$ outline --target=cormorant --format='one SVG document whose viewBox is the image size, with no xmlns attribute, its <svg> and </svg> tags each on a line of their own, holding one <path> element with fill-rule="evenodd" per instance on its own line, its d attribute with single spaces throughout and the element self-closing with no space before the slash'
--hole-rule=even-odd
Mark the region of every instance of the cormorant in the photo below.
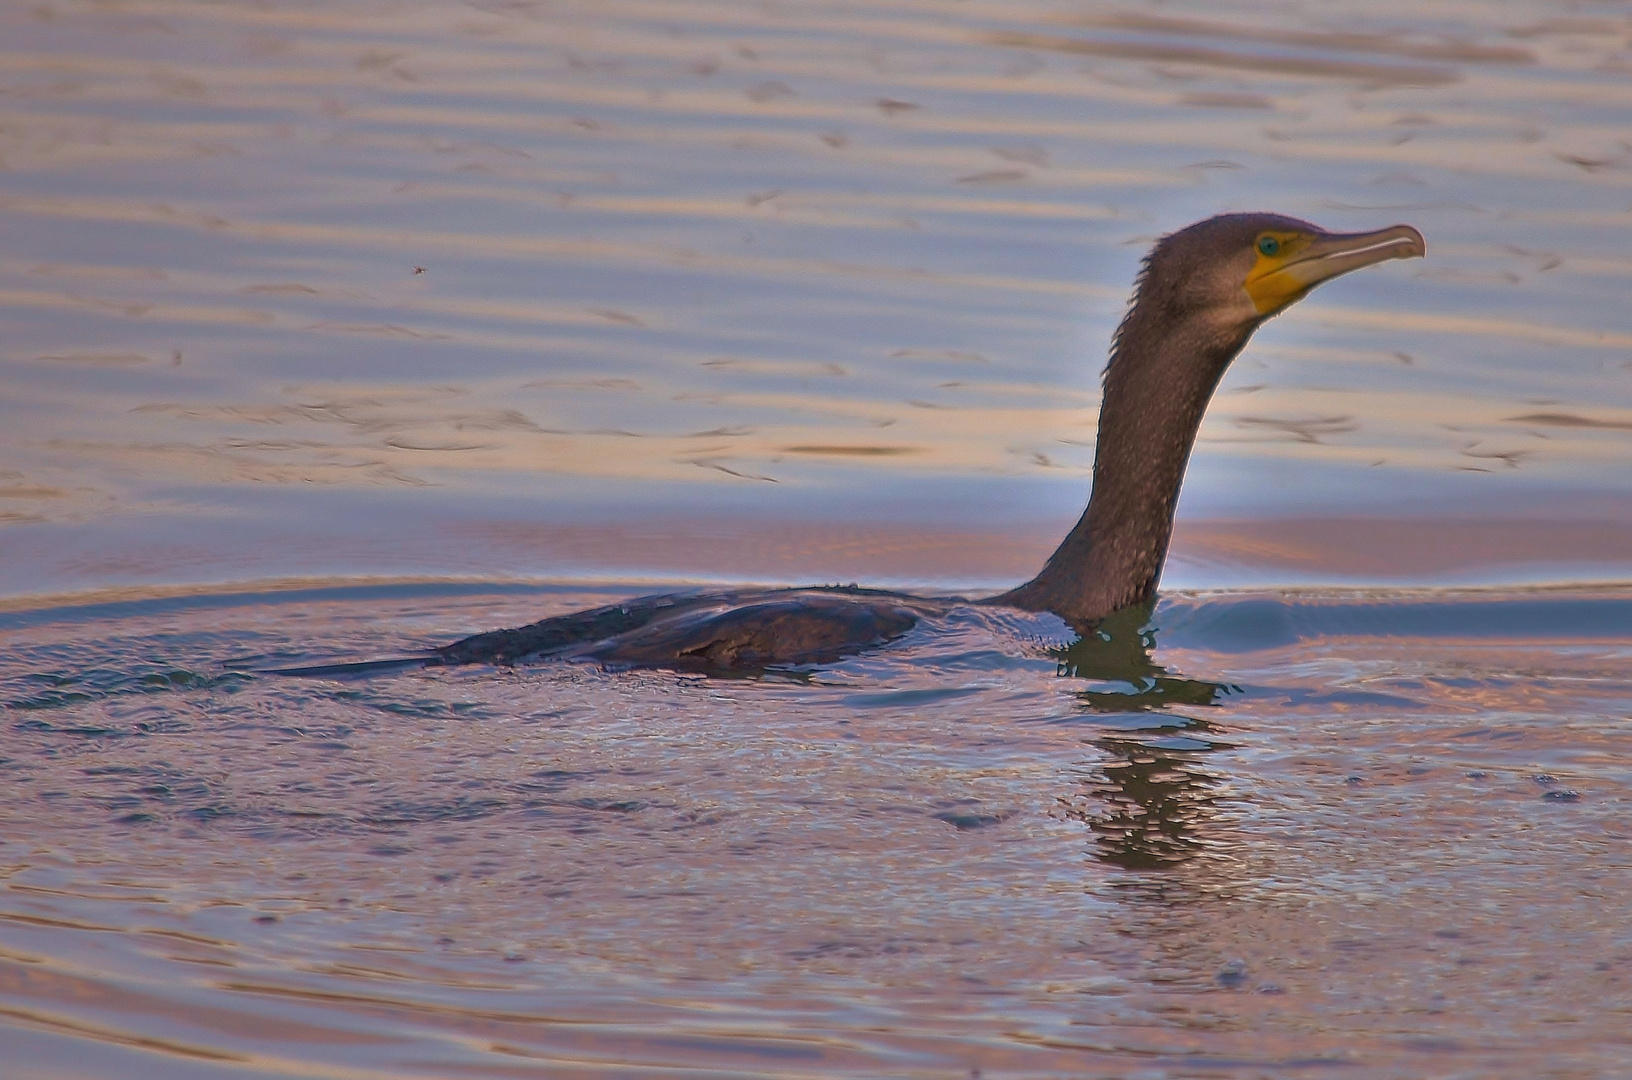
<svg viewBox="0 0 1632 1080">
<path fill-rule="evenodd" d="M 289 669 L 286 674 L 340 674 L 394 666 L 478 663 L 510 664 L 535 658 L 591 659 L 613 667 L 650 667 L 721 673 L 826 663 L 902 636 L 922 618 L 968 602 L 1055 613 L 1084 635 L 1114 613 L 1152 601 L 1169 544 L 1182 477 L 1207 404 L 1224 373 L 1258 327 L 1327 279 L 1386 260 L 1424 256 L 1425 243 L 1418 230 L 1402 224 L 1374 232 L 1335 234 L 1294 218 L 1263 212 L 1215 216 L 1160 238 L 1143 262 L 1129 309 L 1116 330 L 1104 375 L 1091 497 L 1081 518 L 1033 579 L 1007 592 L 983 600 L 921 597 L 853 586 L 742 590 L 651 596 L 465 638 L 412 659 Z"/>
</svg>

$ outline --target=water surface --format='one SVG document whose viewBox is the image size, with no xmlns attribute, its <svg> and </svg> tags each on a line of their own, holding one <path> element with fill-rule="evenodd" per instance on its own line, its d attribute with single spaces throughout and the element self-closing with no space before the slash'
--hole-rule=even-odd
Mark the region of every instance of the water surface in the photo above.
<svg viewBox="0 0 1632 1080">
<path fill-rule="evenodd" d="M 1410 221 L 1429 237 L 1430 257 L 1335 282 L 1265 329 L 1228 377 L 1204 427 L 1184 501 L 1174 584 L 1625 579 L 1630 541 L 1625 461 L 1632 442 L 1628 360 L 1628 13 L 1618 4 L 1114 5 L 901 0 L 873 3 L 633 2 L 187 4 L 131 1 L 7 5 L 0 56 L 0 304 L 6 316 L 0 466 L 4 593 L 333 575 L 830 576 L 997 586 L 1034 567 L 1086 497 L 1101 360 L 1142 251 L 1155 235 L 1225 209 L 1273 209 L 1346 230 Z M 1461 541 L 1376 543 L 1285 546 L 1273 521 L 1337 518 L 1447 526 Z M 664 534 L 678 524 L 714 529 L 707 561 L 625 546 L 631 531 Z M 848 550 L 778 559 L 756 555 L 809 525 L 858 534 Z M 958 536 L 902 566 L 880 558 L 902 526 Z"/>
<path fill-rule="evenodd" d="M 7 801 L 0 853 L 0 1026 L 11 1076 L 273 1076 L 713 1075 L 770 1077 L 1149 1076 L 1601 1076 L 1616 1073 L 1632 1046 L 1632 833 L 1627 828 L 1632 732 L 1632 599 L 1623 592 L 1174 597 L 1156 613 L 1158 648 L 1062 653 L 1058 621 L 969 607 L 915 631 L 900 646 L 799 677 L 729 680 L 551 665 L 411 672 L 350 682 L 252 676 L 265 663 L 398 650 L 615 596 L 585 588 L 507 590 L 440 586 L 223 594 L 15 611 L 0 617 Z"/>
<path fill-rule="evenodd" d="M 1622 3 L 1071 3 L 1031 0 L 182 3 L 31 1 L 0 6 L 0 769 L 0 1042 L 8 1078 L 736 1075 L 742 1077 L 1604 1077 L 1632 1058 L 1632 832 L 1628 828 L 1632 542 L 1629 247 L 1632 15 Z M 1093 450 L 1098 371 L 1142 252 L 1158 234 L 1222 210 L 1275 209 L 1342 230 L 1416 224 L 1431 254 L 1335 282 L 1262 330 L 1214 401 L 1193 461 L 1153 645 L 1075 647 L 1056 620 L 963 608 L 889 650 L 819 671 L 733 681 L 558 666 L 406 672 L 357 682 L 265 678 L 261 667 L 390 655 L 675 583 L 851 581 L 973 591 L 1024 580 L 1082 508 Z"/>
</svg>

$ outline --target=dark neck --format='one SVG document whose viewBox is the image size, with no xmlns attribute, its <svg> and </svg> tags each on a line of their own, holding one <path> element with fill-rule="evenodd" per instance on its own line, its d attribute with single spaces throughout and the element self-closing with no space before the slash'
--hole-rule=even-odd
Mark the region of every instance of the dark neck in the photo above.
<svg viewBox="0 0 1632 1080">
<path fill-rule="evenodd" d="M 1168 549 L 1182 478 L 1206 407 L 1221 377 L 1252 331 L 1222 337 L 1208 328 L 1173 320 L 1160 299 L 1142 296 L 1119 327 L 1104 382 L 1091 497 L 1081 518 L 1034 579 L 990 602 L 1057 614 L 1081 631 L 1116 611 L 1153 598 Z"/>
</svg>

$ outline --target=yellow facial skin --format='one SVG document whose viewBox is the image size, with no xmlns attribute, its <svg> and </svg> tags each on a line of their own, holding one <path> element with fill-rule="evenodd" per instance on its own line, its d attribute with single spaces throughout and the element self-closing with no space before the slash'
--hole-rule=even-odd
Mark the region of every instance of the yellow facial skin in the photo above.
<svg viewBox="0 0 1632 1080">
<path fill-rule="evenodd" d="M 1425 243 L 1419 231 L 1409 226 L 1397 225 L 1387 229 L 1355 234 L 1308 233 L 1297 231 L 1265 231 L 1256 238 L 1254 252 L 1257 260 L 1243 284 L 1258 314 L 1270 316 L 1305 296 L 1316 284 L 1356 269 L 1391 259 L 1421 257 L 1425 254 Z"/>
</svg>

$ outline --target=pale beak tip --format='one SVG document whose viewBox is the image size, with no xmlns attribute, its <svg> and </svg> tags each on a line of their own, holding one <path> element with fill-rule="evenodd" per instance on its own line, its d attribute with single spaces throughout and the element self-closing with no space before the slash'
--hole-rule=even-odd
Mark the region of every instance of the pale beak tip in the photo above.
<svg viewBox="0 0 1632 1080">
<path fill-rule="evenodd" d="M 1401 224 L 1394 227 L 1400 237 L 1406 241 L 1406 252 L 1402 257 L 1410 258 L 1414 257 L 1418 258 L 1426 256 L 1426 244 L 1423 235 L 1413 226 Z"/>
</svg>

